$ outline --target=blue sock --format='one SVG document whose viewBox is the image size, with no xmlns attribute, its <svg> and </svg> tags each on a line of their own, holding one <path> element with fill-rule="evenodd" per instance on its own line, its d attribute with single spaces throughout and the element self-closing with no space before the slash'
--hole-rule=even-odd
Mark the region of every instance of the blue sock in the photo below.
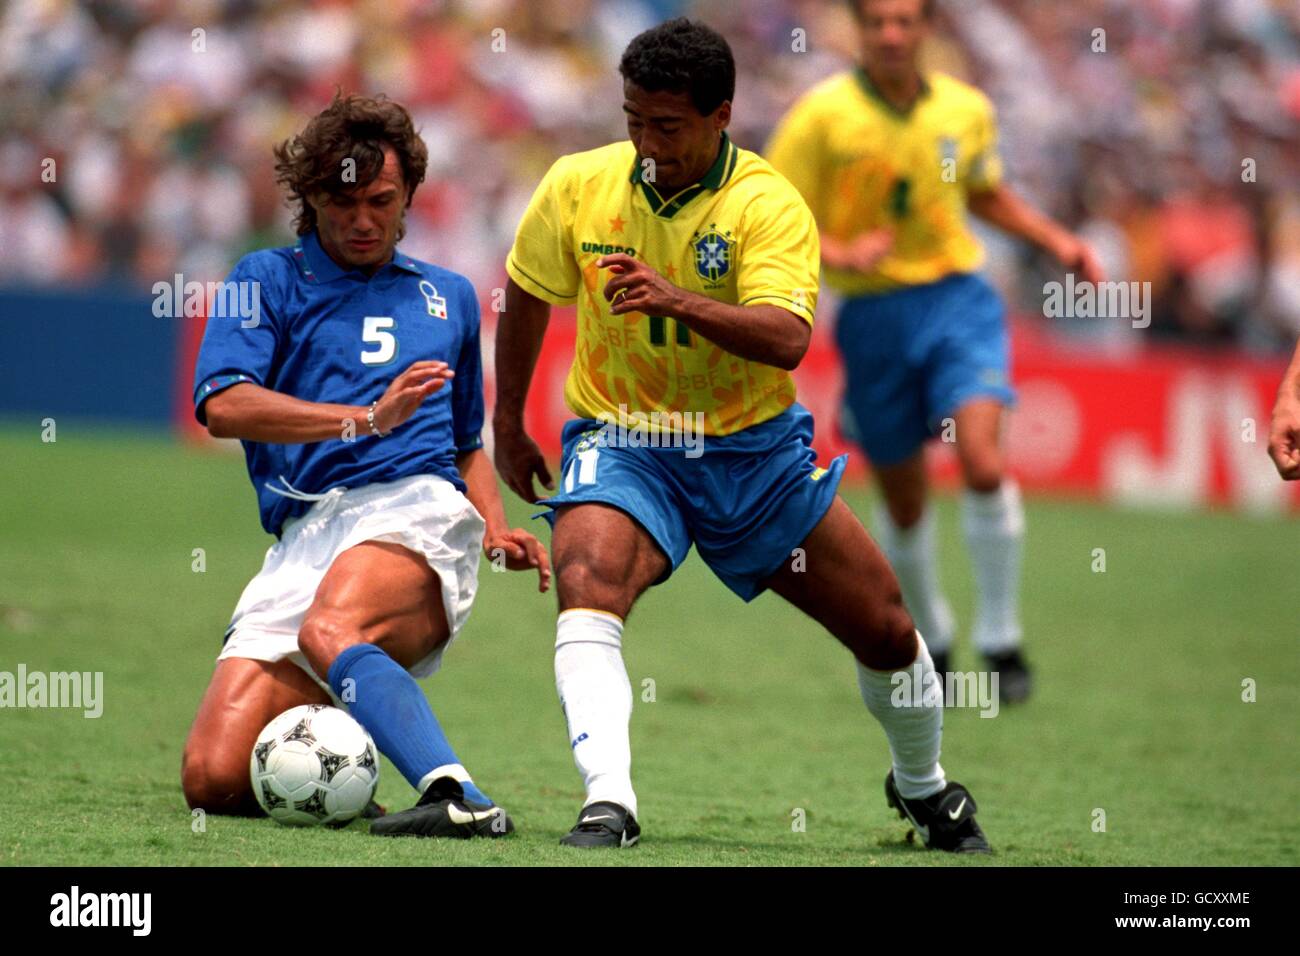
<svg viewBox="0 0 1300 956">
<path fill-rule="evenodd" d="M 390 759 L 406 779 L 418 790 L 425 777 L 435 769 L 454 765 L 457 772 L 447 775 L 457 777 L 467 799 L 488 805 L 493 802 L 478 789 L 464 772 L 418 683 L 382 649 L 372 644 L 358 644 L 344 650 L 329 668 L 328 681 L 335 694 L 346 701 L 350 713 L 371 735 L 380 751 Z"/>
</svg>

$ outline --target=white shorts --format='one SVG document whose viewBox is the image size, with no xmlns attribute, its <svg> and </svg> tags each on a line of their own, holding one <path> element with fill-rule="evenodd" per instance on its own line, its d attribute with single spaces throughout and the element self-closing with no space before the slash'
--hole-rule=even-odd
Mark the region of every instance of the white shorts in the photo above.
<svg viewBox="0 0 1300 956">
<path fill-rule="evenodd" d="M 354 489 L 334 489 L 303 515 L 284 524 L 281 539 L 268 549 L 261 571 L 245 587 L 232 618 L 227 639 L 217 659 L 242 658 L 265 661 L 292 660 L 328 690 L 324 675 L 317 675 L 299 650 L 297 634 L 326 571 L 341 552 L 366 541 L 393 541 L 423 556 L 439 578 L 451 637 L 409 671 L 416 678 L 428 677 L 439 668 L 443 652 L 455 639 L 469 615 L 475 593 L 485 523 L 470 501 L 445 478 L 420 474 L 389 483 L 372 484 Z"/>
</svg>

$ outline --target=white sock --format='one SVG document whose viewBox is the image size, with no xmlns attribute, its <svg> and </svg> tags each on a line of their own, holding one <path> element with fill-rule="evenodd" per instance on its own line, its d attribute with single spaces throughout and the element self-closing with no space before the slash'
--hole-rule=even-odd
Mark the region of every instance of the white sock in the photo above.
<svg viewBox="0 0 1300 956">
<path fill-rule="evenodd" d="M 422 777 L 416 789 L 422 795 L 432 782 L 440 778 L 448 777 L 463 784 L 468 782 L 472 783 L 472 779 L 464 767 L 459 764 L 447 764 L 435 768 Z"/>
<path fill-rule="evenodd" d="M 953 640 L 955 625 L 951 608 L 940 590 L 936 557 L 935 520 L 933 509 L 927 506 L 920 520 L 908 529 L 897 528 L 886 506 L 877 504 L 874 523 L 877 533 L 877 540 L 899 581 L 905 604 L 921 633 L 926 634 L 929 646 L 936 653 L 948 652 Z"/>
<path fill-rule="evenodd" d="M 577 768 L 583 777 L 587 796 L 584 805 L 607 800 L 622 805 L 636 816 L 637 804 L 630 777 L 631 760 L 629 726 L 632 709 L 632 689 L 621 654 L 622 619 L 608 612 L 571 608 L 558 616 L 555 661 L 556 687 L 566 716 L 570 744 Z"/>
<path fill-rule="evenodd" d="M 946 784 L 944 772 L 939 763 L 942 733 L 942 688 L 925 641 L 917 631 L 917 661 L 900 670 L 908 679 L 900 685 L 893 675 L 900 672 L 870 670 L 857 663 L 859 689 L 867 708 L 885 730 L 891 751 L 895 781 L 900 794 L 907 799 L 922 799 L 942 790 Z M 920 663 L 920 685 L 923 691 L 914 698 L 912 690 L 916 663 Z M 915 698 L 930 702 L 928 706 L 912 706 Z"/>
<path fill-rule="evenodd" d="M 976 611 L 972 637 L 975 646 L 986 655 L 1006 652 L 1020 645 L 1021 633 L 1019 614 L 1019 574 L 1025 523 L 1019 487 L 1012 479 L 1005 479 L 996 491 L 989 493 L 964 492 L 962 500 L 963 526 L 972 562 L 976 586 Z"/>
</svg>

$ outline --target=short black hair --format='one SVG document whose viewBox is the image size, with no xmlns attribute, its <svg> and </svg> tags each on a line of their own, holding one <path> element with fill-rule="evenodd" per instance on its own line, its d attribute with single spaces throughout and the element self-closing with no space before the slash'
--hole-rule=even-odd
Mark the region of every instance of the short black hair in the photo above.
<svg viewBox="0 0 1300 956">
<path fill-rule="evenodd" d="M 861 22 L 865 19 L 863 8 L 864 0 L 847 0 L 848 5 L 856 19 Z M 936 0 L 923 0 L 922 7 L 922 17 L 928 20 L 933 18 L 935 12 Z"/>
<path fill-rule="evenodd" d="M 618 69 L 624 79 L 649 92 L 686 92 L 701 115 L 710 115 L 724 102 L 733 99 L 735 87 L 735 64 L 731 49 L 723 35 L 704 24 L 681 17 L 664 22 L 634 37 L 624 52 Z"/>
</svg>

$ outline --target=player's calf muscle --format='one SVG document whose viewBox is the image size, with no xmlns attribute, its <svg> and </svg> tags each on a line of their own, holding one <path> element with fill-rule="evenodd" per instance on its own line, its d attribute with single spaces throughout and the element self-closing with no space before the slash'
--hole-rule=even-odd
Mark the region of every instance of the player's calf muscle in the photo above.
<svg viewBox="0 0 1300 956">
<path fill-rule="evenodd" d="M 797 572 L 786 566 L 766 584 L 820 623 L 848 649 L 862 665 L 874 670 L 895 670 L 910 665 L 916 657 L 915 625 L 903 604 L 898 581 L 869 534 L 839 497 L 835 503 L 802 544 L 807 560 L 806 570 Z"/>
<path fill-rule="evenodd" d="M 842 587 L 834 587 L 813 606 L 804 608 L 840 641 L 862 665 L 873 670 L 896 670 L 910 665 L 916 658 L 915 624 L 903 604 L 896 584 L 879 590 L 852 586 L 845 582 Z"/>
</svg>

